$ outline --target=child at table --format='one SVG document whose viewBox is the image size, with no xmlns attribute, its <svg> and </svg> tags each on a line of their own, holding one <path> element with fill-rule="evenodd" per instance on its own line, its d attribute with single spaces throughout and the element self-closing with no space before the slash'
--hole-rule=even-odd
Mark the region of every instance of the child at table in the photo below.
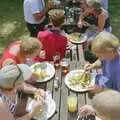
<svg viewBox="0 0 120 120">
<path fill-rule="evenodd" d="M 48 61 L 53 60 L 53 57 L 57 51 L 58 52 L 60 53 L 60 57 L 62 58 L 64 57 L 66 53 L 67 41 L 67 37 L 65 36 L 65 32 L 62 31 L 61 28 L 64 22 L 65 18 L 64 11 L 55 9 L 56 10 L 53 10 L 49 11 L 49 17 L 51 21 L 52 25 L 51 27 L 44 31 L 40 31 L 38 34 L 38 38 L 41 43 L 42 43 L 43 47 L 43 48 L 45 51 L 46 55 L 45 59 L 42 59 L 43 61 Z M 41 57 L 40 59 L 38 56 L 35 60 L 37 61 L 41 61 Z"/>
<path fill-rule="evenodd" d="M 79 112 L 81 116 L 85 116 L 87 115 L 94 114 L 94 116 L 96 112 L 97 116 L 101 118 L 101 120 L 119 120 L 120 118 L 120 93 L 116 91 L 112 90 L 107 90 L 105 91 L 104 91 L 98 94 L 93 98 L 92 102 L 92 106 L 90 105 L 86 105 L 80 108 L 80 112 Z"/>
<path fill-rule="evenodd" d="M 120 54 L 119 56 L 120 49 L 120 45 L 119 40 L 112 34 L 104 31 L 100 33 L 99 33 L 93 41 L 92 44 L 92 52 L 99 58 L 95 63 L 91 64 L 89 64 L 85 65 L 85 70 L 90 70 L 92 69 L 101 67 L 102 68 L 103 76 L 107 77 L 109 79 L 106 81 L 100 81 L 100 85 L 99 82 L 99 80 L 96 85 L 90 87 L 88 88 L 92 91 L 90 92 L 96 93 L 100 92 L 107 88 L 110 89 L 111 89 L 115 90 L 120 91 Z"/>
</svg>

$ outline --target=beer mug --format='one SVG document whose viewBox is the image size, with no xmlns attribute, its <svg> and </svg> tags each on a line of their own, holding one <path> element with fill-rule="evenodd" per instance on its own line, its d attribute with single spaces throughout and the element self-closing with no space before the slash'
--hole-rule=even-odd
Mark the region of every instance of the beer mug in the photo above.
<svg viewBox="0 0 120 120">
<path fill-rule="evenodd" d="M 64 58 L 65 59 L 62 59 L 60 63 L 61 69 L 62 74 L 65 75 L 69 72 L 69 61 L 68 60 Z"/>
</svg>

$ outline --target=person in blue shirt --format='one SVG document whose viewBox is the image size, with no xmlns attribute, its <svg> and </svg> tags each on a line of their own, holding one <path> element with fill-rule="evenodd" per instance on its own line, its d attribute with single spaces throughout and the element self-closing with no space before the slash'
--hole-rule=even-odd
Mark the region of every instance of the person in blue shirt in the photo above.
<svg viewBox="0 0 120 120">
<path fill-rule="evenodd" d="M 100 92 L 107 88 L 107 89 L 111 89 L 115 90 L 120 91 L 120 45 L 119 40 L 112 34 L 104 31 L 100 33 L 99 33 L 93 41 L 92 44 L 92 52 L 99 58 L 95 63 L 91 64 L 86 64 L 85 66 L 85 70 L 88 70 L 101 67 L 102 71 L 102 76 L 104 76 L 109 79 L 108 80 L 97 82 L 96 80 L 96 84 L 93 86 L 92 86 L 88 88 L 92 91 L 90 92 L 96 93 Z M 98 80 L 100 80 L 99 78 Z"/>
</svg>

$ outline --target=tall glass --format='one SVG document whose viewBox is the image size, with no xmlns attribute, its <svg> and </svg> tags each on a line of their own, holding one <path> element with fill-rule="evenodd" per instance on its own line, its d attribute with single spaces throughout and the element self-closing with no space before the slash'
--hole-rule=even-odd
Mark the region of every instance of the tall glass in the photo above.
<svg viewBox="0 0 120 120">
<path fill-rule="evenodd" d="M 60 54 L 61 53 L 57 52 L 53 55 L 53 58 L 54 66 L 56 69 L 60 67 Z"/>
<path fill-rule="evenodd" d="M 61 69 L 62 74 L 65 75 L 69 72 L 69 61 L 66 59 L 62 59 L 60 63 Z"/>
<path fill-rule="evenodd" d="M 68 107 L 68 111 L 71 112 L 76 112 L 77 110 L 77 97 L 75 96 L 68 96 L 67 101 Z"/>
</svg>

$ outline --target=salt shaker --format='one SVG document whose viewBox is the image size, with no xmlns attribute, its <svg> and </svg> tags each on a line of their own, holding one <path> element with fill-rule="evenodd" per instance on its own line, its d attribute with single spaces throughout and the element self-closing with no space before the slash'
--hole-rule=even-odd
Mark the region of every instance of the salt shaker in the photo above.
<svg viewBox="0 0 120 120">
<path fill-rule="evenodd" d="M 55 77 L 54 82 L 54 87 L 56 91 L 59 87 L 59 78 L 57 77 Z"/>
</svg>

